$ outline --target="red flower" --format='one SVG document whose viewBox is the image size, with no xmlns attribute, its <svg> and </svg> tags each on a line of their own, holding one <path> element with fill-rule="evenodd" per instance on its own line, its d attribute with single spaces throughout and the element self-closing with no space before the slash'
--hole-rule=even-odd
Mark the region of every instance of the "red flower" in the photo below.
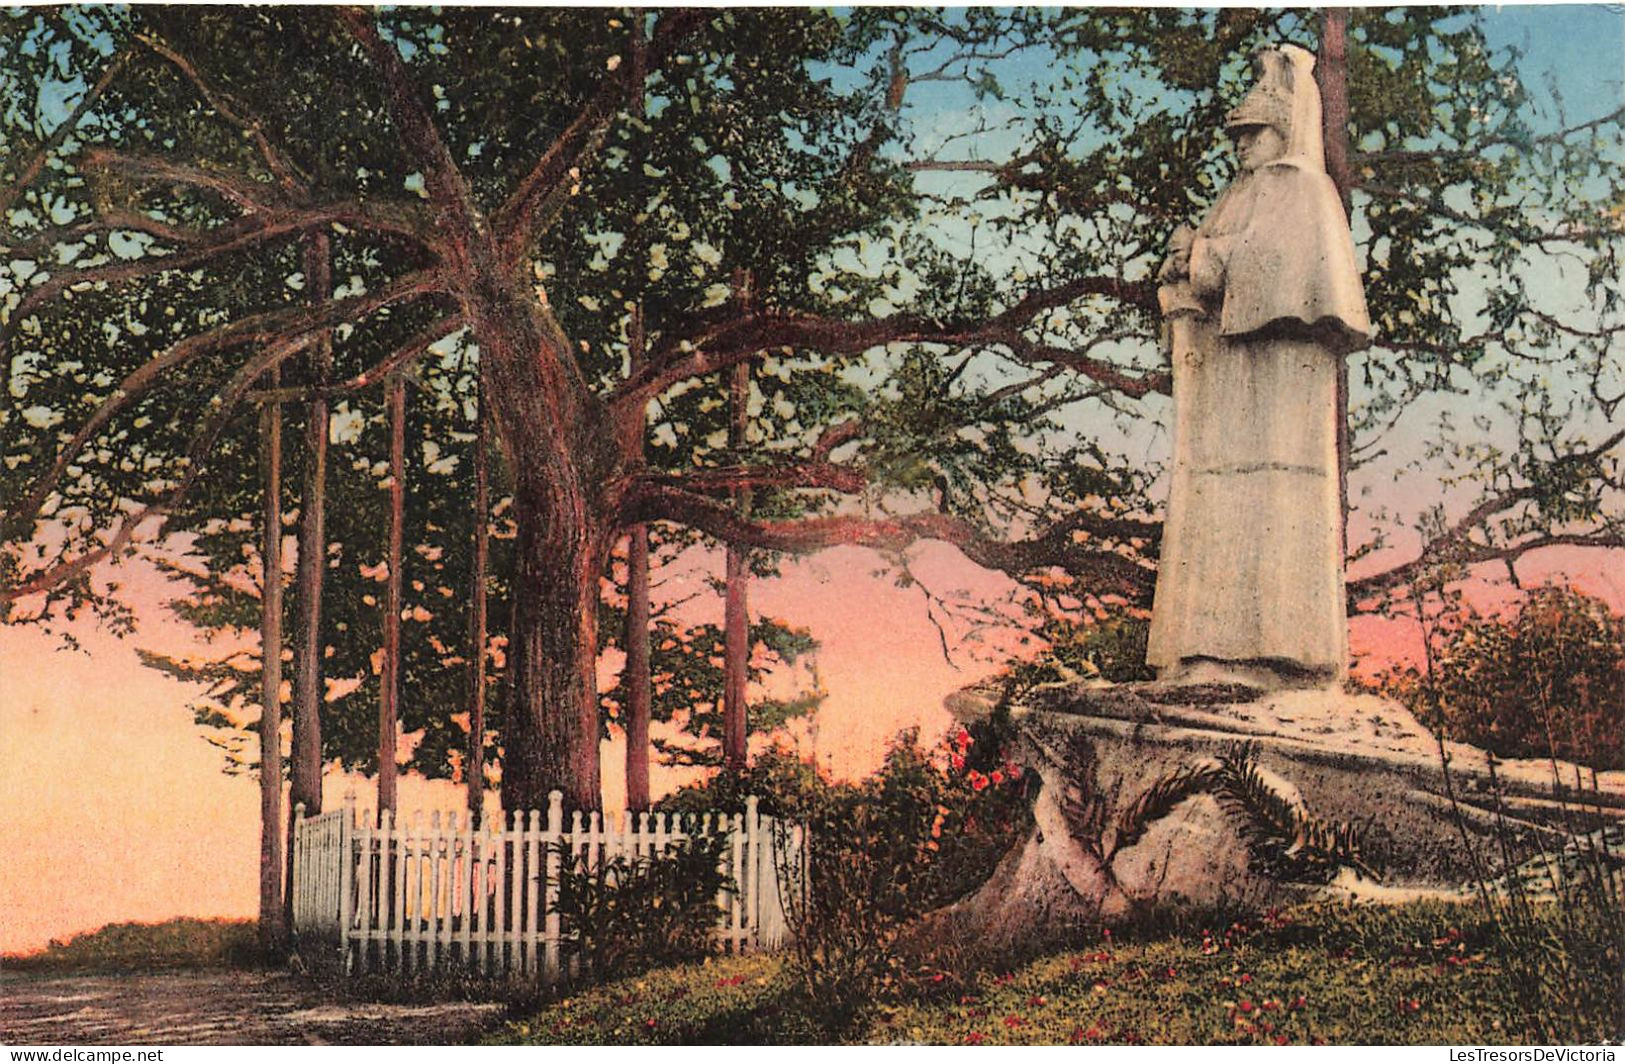
<svg viewBox="0 0 1625 1064">
<path fill-rule="evenodd" d="M 990 777 L 993 784 L 998 785 L 1003 783 L 1005 778 L 1003 772 L 1000 770 L 994 770 Z"/>
<path fill-rule="evenodd" d="M 964 769 L 965 765 L 965 758 L 961 753 L 955 752 L 950 753 L 950 761 L 952 768 L 956 771 L 960 771 Z"/>
<path fill-rule="evenodd" d="M 975 1045 L 979 1045 L 983 1043 L 985 1037 L 983 1033 L 979 1031 L 970 1031 L 965 1038 L 965 1044 Z"/>
<path fill-rule="evenodd" d="M 1003 1021 L 1007 1028 L 1014 1028 L 1023 1026 L 1025 1021 L 1018 1015 L 1011 1014 L 1006 1016 Z"/>
<path fill-rule="evenodd" d="M 966 729 L 961 727 L 952 738 L 953 743 L 962 751 L 972 744 L 972 738 Z"/>
<path fill-rule="evenodd" d="M 1247 1000 L 1240 1001 L 1239 1007 L 1240 1011 L 1245 1014 L 1252 1012 L 1255 1007 L 1251 1001 Z"/>
<path fill-rule="evenodd" d="M 978 771 L 972 770 L 968 775 L 969 781 L 974 791 L 979 792 L 988 786 L 988 778 Z"/>
<path fill-rule="evenodd" d="M 1046 1000 L 1043 996 L 1037 995 L 1032 995 L 1027 1001 L 1028 1007 L 1036 1007 L 1046 1005 Z"/>
</svg>

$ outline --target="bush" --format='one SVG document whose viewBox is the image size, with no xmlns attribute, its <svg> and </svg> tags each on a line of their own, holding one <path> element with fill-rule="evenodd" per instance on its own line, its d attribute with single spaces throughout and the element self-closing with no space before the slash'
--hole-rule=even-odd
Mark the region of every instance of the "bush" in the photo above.
<svg viewBox="0 0 1625 1064">
<path fill-rule="evenodd" d="M 1090 618 L 1083 622 L 1062 618 L 1051 618 L 1044 622 L 1037 632 L 1048 644 L 1048 649 L 1038 661 L 1013 664 L 1013 674 L 1025 685 L 1080 678 L 1105 680 L 1116 684 L 1155 680 L 1157 674 L 1145 661 L 1150 623 L 1148 619 L 1125 614 L 1111 614 L 1100 620 Z"/>
<path fill-rule="evenodd" d="M 1531 592 L 1512 619 L 1503 619 L 1455 610 L 1440 618 L 1434 637 L 1431 676 L 1413 668 L 1392 671 L 1380 680 L 1381 689 L 1406 705 L 1425 724 L 1451 738 L 1479 745 L 1503 757 L 1557 757 L 1605 770 L 1625 767 L 1625 649 L 1625 619 L 1599 600 L 1565 587 L 1546 587 Z"/>
<path fill-rule="evenodd" d="M 564 955 L 579 958 L 584 972 L 596 980 L 619 978 L 648 968 L 694 961 L 710 954 L 717 917 L 716 899 L 720 891 L 732 889 L 718 867 L 726 837 L 701 837 L 669 843 L 660 856 L 616 857 L 589 864 L 586 855 L 561 844 L 554 847 L 560 858 L 557 899 L 550 911 L 560 916 Z"/>
<path fill-rule="evenodd" d="M 807 881 L 806 895 L 785 899 L 795 939 L 791 972 L 809 999 L 818 1003 L 819 1020 L 834 1035 L 848 1032 L 871 1004 L 893 999 L 918 974 L 908 971 L 892 948 L 902 930 L 920 915 L 953 902 L 983 884 L 1030 820 L 1021 769 L 1002 762 L 983 771 L 1000 753 L 985 746 L 972 757 L 977 739 L 961 728 L 933 752 L 921 749 L 912 731 L 895 740 L 879 773 L 857 785 L 823 785 L 801 799 L 794 818 L 806 826 L 806 843 L 798 852 L 779 846 L 780 883 Z"/>
</svg>

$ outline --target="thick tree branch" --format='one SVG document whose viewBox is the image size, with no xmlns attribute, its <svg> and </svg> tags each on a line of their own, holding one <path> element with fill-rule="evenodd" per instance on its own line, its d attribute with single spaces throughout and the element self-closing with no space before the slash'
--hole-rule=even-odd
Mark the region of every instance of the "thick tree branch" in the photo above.
<svg viewBox="0 0 1625 1064">
<path fill-rule="evenodd" d="M 298 196 L 307 192 L 307 179 L 295 164 L 265 135 L 262 123 L 239 104 L 209 82 L 189 59 L 163 40 L 150 34 L 138 34 L 135 38 L 176 67 L 198 90 L 208 105 L 223 118 L 248 134 L 255 144 L 268 169 L 277 180 L 286 194 Z"/>
<path fill-rule="evenodd" d="M 79 269 L 67 268 L 52 272 L 46 281 L 30 289 L 10 315 L 10 321 L 18 322 L 66 290 L 85 285 L 121 282 L 173 271 L 191 269 L 216 259 L 272 240 L 335 224 L 371 225 L 370 215 L 359 213 L 352 205 L 299 211 L 273 211 L 263 215 L 249 215 L 207 232 L 184 230 L 161 223 L 139 224 L 139 215 L 119 213 L 105 227 L 149 232 L 174 241 L 179 249 L 167 254 L 147 254 L 138 258 Z M 5 340 L 0 334 L 0 352 Z"/>
<path fill-rule="evenodd" d="M 826 517 L 779 521 L 754 521 L 741 517 L 725 502 L 667 486 L 651 485 L 629 498 L 621 516 L 626 523 L 666 520 L 688 525 L 729 543 L 794 553 L 807 553 L 838 545 L 862 546 L 896 553 L 924 539 L 952 543 L 976 564 L 1017 577 L 1057 566 L 1091 581 L 1099 594 L 1119 594 L 1134 602 L 1148 598 L 1154 583 L 1154 571 L 1118 551 L 1090 546 L 1080 534 L 1086 519 L 1063 520 L 1030 539 L 1003 540 L 991 537 L 966 520 L 934 512 L 886 518 Z"/>
<path fill-rule="evenodd" d="M 815 442 L 812 451 L 812 459 L 819 462 L 826 461 L 834 450 L 845 444 L 861 437 L 866 427 L 861 419 L 851 418 L 826 427 Z"/>
<path fill-rule="evenodd" d="M 641 407 L 661 392 L 682 380 L 723 370 L 766 349 L 803 347 L 834 355 L 855 354 L 889 343 L 930 343 L 954 346 L 1004 344 L 1021 360 L 1059 362 L 1135 397 L 1168 389 L 1167 374 L 1133 374 L 1106 362 L 1028 340 L 1021 331 L 1035 315 L 1089 296 L 1102 296 L 1155 312 L 1155 288 L 1149 283 L 1093 276 L 1032 293 L 988 320 L 946 323 L 909 314 L 858 322 L 764 309 L 704 321 L 702 329 L 687 336 L 670 338 L 611 395 L 611 403 Z"/>
<path fill-rule="evenodd" d="M 1606 530 L 1588 533 L 1540 533 L 1516 543 L 1499 545 L 1473 540 L 1474 531 L 1487 530 L 1489 520 L 1523 503 L 1535 501 L 1550 491 L 1551 482 L 1598 463 L 1625 440 L 1625 429 L 1620 429 L 1593 448 L 1563 455 L 1547 465 L 1547 486 L 1523 485 L 1485 499 L 1422 548 L 1416 557 L 1393 568 L 1348 582 L 1349 604 L 1378 597 L 1405 585 L 1428 568 L 1440 564 L 1470 565 L 1493 561 L 1513 562 L 1528 552 L 1552 546 L 1625 547 L 1619 534 Z"/>
<path fill-rule="evenodd" d="M 10 185 L 0 189 L 0 233 L 10 233 L 10 227 L 7 216 L 17 197 L 36 179 L 50 157 L 62 144 L 131 59 L 131 53 L 127 49 L 115 56 L 94 84 L 87 90 L 73 110 L 38 147 L 29 161 Z"/>
<path fill-rule="evenodd" d="M 20 528 L 36 520 L 42 506 L 68 468 L 105 426 L 116 416 L 167 375 L 174 373 L 202 354 L 247 344 L 279 348 L 290 343 L 302 345 L 310 334 L 324 331 L 344 322 L 358 320 L 386 306 L 438 290 L 439 274 L 429 272 L 407 276 L 376 292 L 313 306 L 285 308 L 254 315 L 214 330 L 183 339 L 129 373 L 101 403 L 59 453 L 53 464 L 19 505 L 0 514 L 0 522 Z"/>
<path fill-rule="evenodd" d="M 869 485 L 868 476 L 862 469 L 825 461 L 809 461 L 775 465 L 731 466 L 702 469 L 680 474 L 648 474 L 640 478 L 641 484 L 706 494 L 758 487 L 827 489 L 854 495 L 861 492 Z M 643 489 L 633 488 L 635 494 Z"/>
<path fill-rule="evenodd" d="M 388 355 L 361 373 L 342 381 L 318 387 L 292 387 L 252 391 L 247 397 L 250 402 L 304 402 L 363 391 L 384 381 L 393 374 L 426 353 L 428 347 L 464 326 L 465 320 L 460 312 L 443 316 L 417 332 Z"/>
<path fill-rule="evenodd" d="M 166 515 L 185 496 L 202 472 L 207 458 L 235 412 L 242 396 L 257 377 L 301 350 L 309 340 L 302 335 L 264 349 L 238 369 L 226 388 L 218 394 L 213 413 L 199 426 L 183 459 L 185 472 L 177 482 L 157 499 L 126 514 L 103 545 L 69 559 L 61 560 L 17 586 L 0 589 L 0 605 L 6 605 L 22 597 L 47 591 L 83 574 L 102 561 L 119 555 L 127 547 L 143 523 Z"/>
<path fill-rule="evenodd" d="M 340 10 L 339 17 L 353 38 L 358 42 L 384 78 L 390 115 L 409 152 L 423 165 L 425 187 L 444 224 L 452 226 L 453 242 L 486 235 L 485 221 L 476 208 L 466 181 L 438 130 L 420 92 L 405 67 L 395 46 L 383 40 L 373 22 L 372 13 L 367 9 L 345 8 Z"/>
<path fill-rule="evenodd" d="M 1362 604 L 1378 600 L 1407 585 L 1427 569 L 1442 562 L 1466 566 L 1497 562 L 1511 565 L 1532 551 L 1564 546 L 1587 548 L 1614 549 L 1625 548 L 1625 536 L 1606 532 L 1589 533 L 1560 533 L 1544 534 L 1518 543 L 1496 546 L 1464 540 L 1456 541 L 1456 549 L 1446 556 L 1439 551 L 1426 550 L 1415 559 L 1377 574 L 1350 581 L 1348 585 L 1348 607 L 1351 614 L 1372 611 Z"/>
<path fill-rule="evenodd" d="M 83 157 L 84 168 L 89 174 L 114 176 L 126 179 L 143 179 L 171 183 L 211 192 L 247 212 L 270 212 L 280 204 L 277 190 L 269 184 L 239 175 L 179 161 L 158 154 L 125 152 L 96 146 L 87 150 Z"/>
<path fill-rule="evenodd" d="M 504 260 L 516 261 L 526 254 L 533 240 L 538 219 L 548 213 L 543 206 L 568 191 L 576 179 L 570 176 L 601 143 L 619 110 L 640 93 L 648 73 L 661 65 L 680 42 L 704 24 L 711 14 L 693 9 L 664 12 L 647 44 L 641 38 L 641 15 L 634 15 L 628 59 L 615 67 L 565 130 L 550 144 L 492 219 L 495 230 L 501 234 Z"/>
</svg>

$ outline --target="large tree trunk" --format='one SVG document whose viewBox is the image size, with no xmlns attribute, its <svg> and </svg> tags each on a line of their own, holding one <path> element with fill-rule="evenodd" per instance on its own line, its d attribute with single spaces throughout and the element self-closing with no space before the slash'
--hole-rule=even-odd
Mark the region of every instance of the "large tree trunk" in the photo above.
<svg viewBox="0 0 1625 1064">
<path fill-rule="evenodd" d="M 325 527 L 325 489 L 329 428 L 329 402 L 320 392 L 310 403 L 305 436 L 306 465 L 300 505 L 299 546 L 295 581 L 299 624 L 294 691 L 291 751 L 289 839 L 293 837 L 295 809 L 302 804 L 306 817 L 322 812 L 322 741 L 320 711 L 323 699 L 321 614 L 326 552 Z M 329 239 L 324 232 L 309 237 L 305 255 L 306 286 L 314 302 L 327 299 L 331 288 Z M 331 340 L 324 334 L 313 345 L 308 353 L 313 383 L 319 388 L 326 384 L 331 370 Z M 291 841 L 287 853 L 287 904 L 290 922 L 294 868 Z"/>
<path fill-rule="evenodd" d="M 1322 99 L 1323 137 L 1326 170 L 1336 186 L 1346 216 L 1352 213 L 1351 193 L 1352 181 L 1349 160 L 1349 122 L 1347 37 L 1349 11 L 1345 8 L 1328 8 L 1323 11 L 1320 55 L 1315 69 Z M 1348 485 L 1349 450 L 1349 380 L 1347 358 L 1339 359 L 1337 389 L 1337 450 L 1339 462 L 1339 495 L 1341 506 L 1343 552 L 1347 555 L 1349 506 Z"/>
<path fill-rule="evenodd" d="M 619 532 L 614 520 L 615 495 L 623 471 L 621 430 L 634 427 L 611 424 L 580 374 L 562 336 L 545 322 L 530 275 L 504 277 L 493 266 L 489 283 L 470 304 L 470 324 L 486 362 L 489 409 L 513 474 L 514 521 L 513 617 L 507 661 L 513 694 L 503 722 L 503 806 L 507 809 L 541 809 L 551 789 L 560 789 L 574 809 L 600 807 L 599 716 L 596 676 L 598 590 L 610 543 Z"/>
<path fill-rule="evenodd" d="M 278 403 L 268 402 L 262 406 L 260 428 L 264 491 L 263 508 L 261 653 L 262 663 L 260 742 L 261 837 L 260 860 L 259 943 L 268 956 L 275 957 L 284 948 L 287 928 L 282 896 L 283 875 L 281 798 L 282 786 L 281 713 L 280 704 L 282 636 L 281 491 L 281 411 Z M 268 375 L 268 388 L 278 388 L 280 373 L 274 369 Z"/>
<path fill-rule="evenodd" d="M 605 561 L 601 538 L 586 512 L 561 513 L 542 500 L 556 497 L 535 471 L 518 470 L 515 509 L 517 528 L 514 589 L 515 603 L 509 662 L 515 693 L 504 728 L 503 803 L 505 809 L 540 809 L 552 789 L 561 789 L 572 809 L 597 809 L 601 802 L 599 764 L 599 713 L 596 678 L 597 618 L 600 575 Z"/>
<path fill-rule="evenodd" d="M 397 764 L 398 703 L 400 688 L 400 631 L 402 607 L 402 551 L 405 480 L 404 442 L 405 430 L 405 381 L 397 374 L 390 380 L 388 401 L 390 425 L 390 512 L 387 555 L 387 587 L 384 620 L 384 654 L 381 673 L 380 708 L 378 727 L 378 813 L 397 808 Z"/>
<path fill-rule="evenodd" d="M 468 810 L 476 827 L 482 819 L 484 797 L 484 749 L 485 737 L 487 634 L 487 574 L 489 551 L 488 453 L 487 422 L 482 368 L 476 403 L 477 422 L 474 449 L 475 494 L 474 559 L 470 598 L 470 710 L 468 758 L 465 770 Z"/>
<path fill-rule="evenodd" d="M 649 537 L 647 525 L 637 524 L 629 529 L 627 558 L 628 570 L 626 626 L 624 642 L 626 661 L 623 685 L 626 692 L 626 808 L 642 812 L 650 807 L 649 759 L 650 755 L 649 735 L 652 710 L 652 689 L 650 636 Z M 634 309 L 629 335 L 631 369 L 635 372 L 643 360 L 645 339 L 642 310 L 640 306 Z M 635 448 L 640 458 L 643 450 L 642 425 Z"/>
</svg>

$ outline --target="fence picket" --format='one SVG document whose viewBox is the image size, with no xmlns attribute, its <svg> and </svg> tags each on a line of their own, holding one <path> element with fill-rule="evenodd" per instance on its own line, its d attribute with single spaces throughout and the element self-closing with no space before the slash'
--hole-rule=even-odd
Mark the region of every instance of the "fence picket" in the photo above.
<svg viewBox="0 0 1625 1064">
<path fill-rule="evenodd" d="M 560 918 L 556 910 L 558 899 L 560 864 L 560 850 L 563 840 L 562 792 L 555 790 L 550 793 L 547 824 L 547 846 L 544 906 L 544 983 L 558 980 L 560 964 Z"/>
<path fill-rule="evenodd" d="M 339 829 L 338 901 L 339 905 L 338 920 L 339 943 L 344 970 L 347 975 L 351 970 L 349 947 L 351 931 L 352 905 L 351 889 L 353 874 L 351 855 L 354 808 L 353 796 L 347 796 Z"/>
</svg>

